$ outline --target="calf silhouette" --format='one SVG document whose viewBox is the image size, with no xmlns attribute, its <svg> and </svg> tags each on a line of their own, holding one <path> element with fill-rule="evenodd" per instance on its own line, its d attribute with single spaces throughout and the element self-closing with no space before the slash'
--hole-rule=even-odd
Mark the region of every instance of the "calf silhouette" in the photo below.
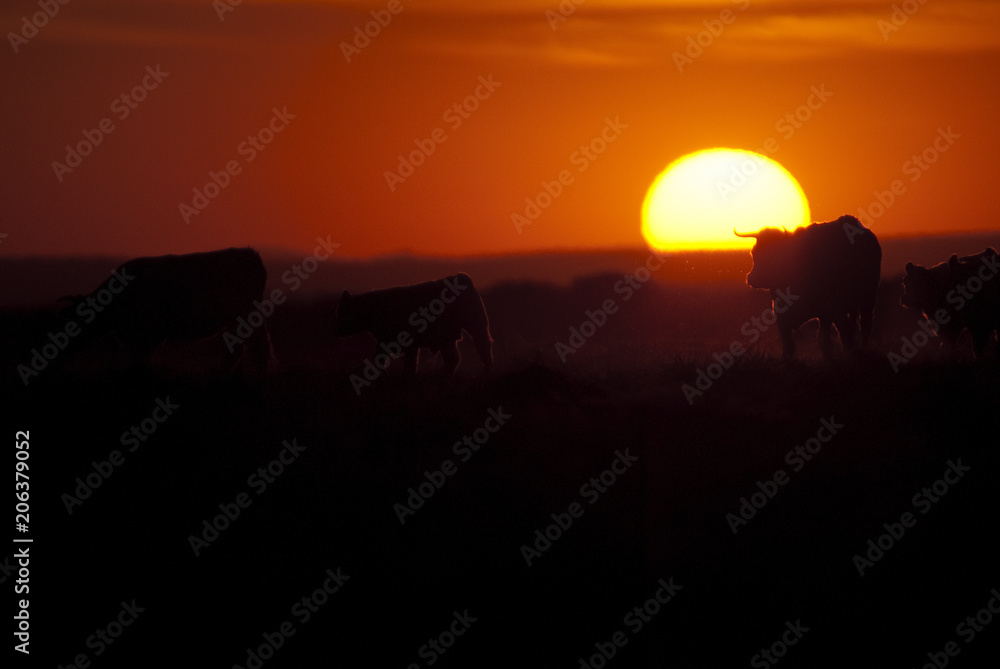
<svg viewBox="0 0 1000 669">
<path fill-rule="evenodd" d="M 955 254 L 946 262 L 928 268 L 909 262 L 905 265 L 906 274 L 903 281 L 904 293 L 901 298 L 901 305 L 920 311 L 937 325 L 937 332 L 944 346 L 944 354 L 949 357 L 955 354 L 959 337 L 963 329 L 967 329 L 971 337 L 975 354 L 981 357 L 987 350 L 992 333 L 1000 328 L 1000 280 L 997 276 L 1000 265 L 1000 256 L 991 246 L 980 253 L 960 258 Z"/>
<path fill-rule="evenodd" d="M 367 331 L 375 337 L 378 347 L 396 357 L 401 353 L 405 358 L 405 368 L 408 374 L 414 374 L 417 370 L 420 347 L 443 353 L 446 375 L 453 375 L 461 359 L 457 344 L 463 337 L 463 331 L 471 335 L 487 374 L 492 367 L 493 359 L 488 317 L 479 293 L 468 274 L 460 273 L 439 280 L 369 292 L 357 295 L 344 291 L 337 309 L 337 336 L 348 336 Z"/>
</svg>

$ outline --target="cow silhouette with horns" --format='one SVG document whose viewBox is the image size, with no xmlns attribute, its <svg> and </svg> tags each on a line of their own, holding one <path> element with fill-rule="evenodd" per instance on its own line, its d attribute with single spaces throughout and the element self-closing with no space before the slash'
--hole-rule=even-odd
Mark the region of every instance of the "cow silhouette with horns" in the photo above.
<svg viewBox="0 0 1000 669">
<path fill-rule="evenodd" d="M 733 232 L 739 237 L 752 237 L 757 239 L 752 251 L 753 266 L 745 281 L 754 289 L 769 289 L 785 358 L 793 356 L 795 351 L 793 333 L 804 323 L 815 318 L 820 323 L 818 339 L 824 358 L 830 359 L 832 327 L 836 327 L 845 350 L 850 352 L 867 347 L 871 334 L 873 314 L 879 285 L 882 251 L 876 236 L 853 216 L 845 215 L 834 221 L 817 223 L 790 231 L 769 227 L 754 233 Z"/>
</svg>

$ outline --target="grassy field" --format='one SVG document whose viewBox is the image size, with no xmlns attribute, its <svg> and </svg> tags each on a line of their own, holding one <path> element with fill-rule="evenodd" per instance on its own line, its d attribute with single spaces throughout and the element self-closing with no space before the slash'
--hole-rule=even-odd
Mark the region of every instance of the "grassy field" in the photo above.
<svg viewBox="0 0 1000 669">
<path fill-rule="evenodd" d="M 429 358 L 417 379 L 404 379 L 394 367 L 357 394 L 349 380 L 373 349 L 368 339 L 332 340 L 330 300 L 289 306 L 270 323 L 283 370 L 259 380 L 175 370 L 183 351 L 163 349 L 151 371 L 110 371 L 71 362 L 9 387 L 9 429 L 29 429 L 32 452 L 34 565 L 31 603 L 39 656 L 67 667 L 82 653 L 96 666 L 248 666 L 248 650 L 265 654 L 264 667 L 398 667 L 770 666 L 765 650 L 787 667 L 917 667 L 955 641 L 955 666 L 978 667 L 1000 651 L 1000 626 L 958 627 L 986 606 L 1000 582 L 996 568 L 998 364 L 994 361 L 936 362 L 930 348 L 895 372 L 884 355 L 916 320 L 904 312 L 881 318 L 875 352 L 863 359 L 822 362 L 804 330 L 800 359 L 781 362 L 773 328 L 726 370 L 708 368 L 768 304 L 759 293 L 722 286 L 682 292 L 651 284 L 625 302 L 603 277 L 562 288 L 507 284 L 485 294 L 496 345 L 497 371 L 484 379 L 472 348 L 465 348 L 458 378 L 443 380 Z M 563 364 L 554 346 L 609 296 L 620 308 Z M 110 643 L 95 638 L 132 599 L 145 610 Z M 701 372 L 722 372 L 699 396 L 685 396 Z M 77 478 L 92 489 L 83 499 Z"/>
</svg>

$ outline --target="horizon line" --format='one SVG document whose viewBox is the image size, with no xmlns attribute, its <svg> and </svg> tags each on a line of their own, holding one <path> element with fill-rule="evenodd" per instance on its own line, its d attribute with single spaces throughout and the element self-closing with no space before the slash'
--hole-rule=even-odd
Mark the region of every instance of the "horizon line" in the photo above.
<svg viewBox="0 0 1000 669">
<path fill-rule="evenodd" d="M 634 246 L 580 247 L 551 247 L 520 251 L 483 251 L 464 253 L 422 253 L 407 249 L 398 249 L 370 255 L 340 255 L 339 259 L 354 261 L 369 261 L 399 259 L 420 259 L 437 260 L 506 258 L 522 256 L 611 254 L 642 252 L 655 252 L 649 246 L 641 243 Z M 0 253 L 0 260 L 71 260 L 82 259 L 155 257 L 110 252 L 98 253 L 85 254 L 40 254 L 36 253 L 14 254 Z M 1000 230 L 967 230 L 944 233 L 888 234 L 879 238 L 885 240 L 910 240 L 983 236 L 994 234 L 1000 236 Z M 750 249 L 685 249 L 669 251 L 658 251 L 662 255 L 718 254 L 749 253 Z M 263 253 L 290 255 L 300 255 L 304 252 L 290 247 L 251 245 L 237 248 L 251 248 Z M 194 253 L 211 251 L 228 247 L 216 247 L 187 253 Z M 158 255 L 184 255 L 165 253 Z"/>
</svg>

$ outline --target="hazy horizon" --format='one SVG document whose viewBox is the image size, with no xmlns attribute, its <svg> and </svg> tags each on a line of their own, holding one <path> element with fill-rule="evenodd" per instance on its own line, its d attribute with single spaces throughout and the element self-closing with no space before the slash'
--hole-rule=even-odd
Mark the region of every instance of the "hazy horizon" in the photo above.
<svg viewBox="0 0 1000 669">
<path fill-rule="evenodd" d="M 527 253 L 437 256 L 400 253 L 360 258 L 339 255 L 339 247 L 330 259 L 318 263 L 316 273 L 300 283 L 296 282 L 296 298 L 324 293 L 338 293 L 342 290 L 361 291 L 418 283 L 461 271 L 468 272 L 480 287 L 488 287 L 504 282 L 526 281 L 567 285 L 580 278 L 594 275 L 630 272 L 653 253 L 647 248 L 638 246 L 631 248 L 583 250 L 540 250 Z M 53 304 L 60 296 L 90 291 L 105 279 L 110 271 L 129 257 L 104 254 L 89 256 L 60 256 L 0 257 L 0 307 Z M 883 254 L 882 279 L 903 275 L 905 262 L 929 266 L 946 261 L 951 254 L 968 255 L 982 251 L 987 246 L 1000 247 L 1000 234 L 975 233 L 962 235 L 944 235 L 882 239 Z M 752 263 L 749 251 L 698 251 L 661 254 L 667 259 L 664 268 L 654 276 L 655 280 L 687 284 L 718 282 L 742 283 Z M 258 248 L 269 274 L 269 286 L 281 286 L 283 275 L 311 252 L 287 249 Z"/>
<path fill-rule="evenodd" d="M 612 254 L 638 251 L 655 252 L 641 240 L 632 245 L 602 246 L 577 246 L 569 245 L 545 247 L 521 251 L 471 251 L 463 253 L 420 252 L 410 248 L 388 248 L 361 255 L 353 254 L 342 245 L 335 251 L 338 258 L 353 261 L 381 260 L 397 258 L 415 258 L 430 259 L 527 257 L 550 254 Z M 996 239 L 995 243 L 1000 244 L 1000 230 L 980 229 L 959 230 L 954 232 L 881 234 L 877 228 L 872 229 L 881 241 L 891 241 L 918 242 L 922 240 L 951 239 Z M 118 258 L 145 257 L 112 252 L 72 253 L 41 253 L 7 252 L 0 237 L 0 260 Z M 260 252 L 293 256 L 305 252 L 316 245 L 315 240 L 305 242 L 301 248 L 278 245 L 231 244 L 187 250 L 168 250 L 143 255 L 151 256 L 202 252 L 226 248 L 251 246 Z M 737 252 L 733 250 L 700 249 L 676 251 L 656 251 L 659 255 L 722 254 Z M 317 238 L 328 238 L 334 243 L 339 243 L 330 235 L 323 235 Z"/>
</svg>

